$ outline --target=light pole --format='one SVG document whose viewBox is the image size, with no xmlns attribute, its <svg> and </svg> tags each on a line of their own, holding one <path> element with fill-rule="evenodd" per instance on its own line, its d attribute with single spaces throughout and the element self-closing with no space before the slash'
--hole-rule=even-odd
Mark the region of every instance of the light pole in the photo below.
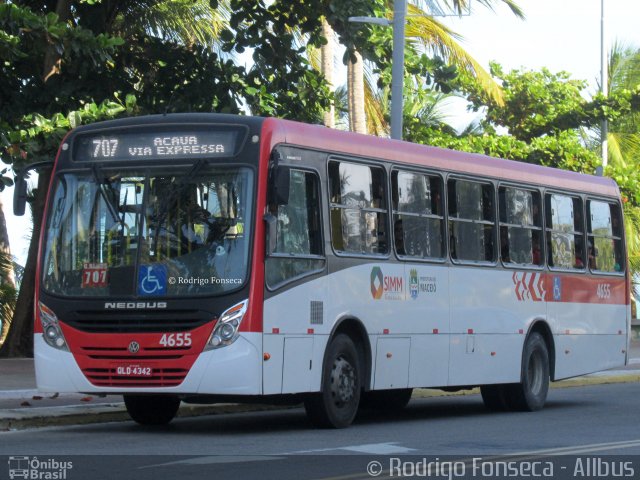
<svg viewBox="0 0 640 480">
<path fill-rule="evenodd" d="M 405 25 L 407 10 L 407 0 L 394 0 L 394 7 L 393 22 L 383 18 L 369 17 L 349 17 L 347 21 L 359 23 L 371 23 L 386 26 L 393 25 L 392 65 L 391 106 L 391 138 L 401 140 L 403 127 L 403 99 L 404 65 Z"/>
<path fill-rule="evenodd" d="M 605 13 L 604 0 L 601 0 L 601 93 L 606 97 L 608 94 L 608 66 L 605 33 Z M 603 119 L 601 127 L 602 162 L 603 169 L 608 165 L 608 143 L 607 139 L 608 131 L 608 123 L 606 119 Z"/>
</svg>

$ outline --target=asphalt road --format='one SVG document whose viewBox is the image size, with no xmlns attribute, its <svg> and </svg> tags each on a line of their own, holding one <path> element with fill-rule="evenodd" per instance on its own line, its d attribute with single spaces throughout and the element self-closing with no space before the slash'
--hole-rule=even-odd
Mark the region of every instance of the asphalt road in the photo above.
<svg viewBox="0 0 640 480">
<path fill-rule="evenodd" d="M 350 428 L 342 430 L 316 430 L 311 428 L 301 408 L 296 409 L 177 419 L 168 427 L 144 428 L 130 422 L 48 428 L 0 433 L 0 479 L 6 474 L 4 458 L 13 457 L 14 467 L 19 456 L 44 462 L 44 468 L 72 461 L 73 467 L 66 472 L 65 479 L 149 479 L 168 478 L 249 479 L 374 478 L 366 472 L 371 462 L 380 462 L 381 478 L 396 478 L 403 470 L 388 469 L 403 461 L 404 474 L 421 463 L 441 462 L 438 478 L 500 478 L 492 468 L 473 470 L 473 457 L 488 461 L 496 456 L 513 455 L 515 478 L 522 478 L 522 462 L 539 462 L 538 467 L 554 468 L 553 478 L 585 478 L 587 463 L 599 458 L 601 472 L 608 479 L 613 472 L 601 468 L 624 468 L 636 478 L 640 475 L 640 383 L 628 383 L 577 387 L 551 390 L 545 410 L 534 413 L 491 413 L 485 410 L 478 395 L 413 399 L 406 411 L 382 416 L 371 412 L 362 414 Z M 456 462 L 447 470 L 446 462 Z M 630 455 L 626 457 L 608 457 L 611 455 Z"/>
</svg>

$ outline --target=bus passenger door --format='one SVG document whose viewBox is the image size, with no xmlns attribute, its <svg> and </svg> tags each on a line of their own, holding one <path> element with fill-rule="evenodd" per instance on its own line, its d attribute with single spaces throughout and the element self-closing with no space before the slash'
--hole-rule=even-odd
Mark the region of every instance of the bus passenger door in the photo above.
<svg viewBox="0 0 640 480">
<path fill-rule="evenodd" d="M 308 391 L 319 383 L 322 366 L 323 345 L 318 345 L 330 328 L 325 322 L 327 295 L 326 261 L 323 249 L 323 230 L 321 222 L 321 186 L 317 170 L 307 169 L 311 160 L 306 159 L 304 152 L 282 147 L 280 153 L 281 161 L 295 157 L 298 161 L 305 160 L 300 167 L 285 167 L 278 175 L 284 172 L 290 177 L 286 194 L 280 191 L 277 196 L 269 200 L 270 229 L 275 229 L 275 234 L 265 260 L 265 298 L 263 314 L 263 394 L 294 393 Z"/>
</svg>

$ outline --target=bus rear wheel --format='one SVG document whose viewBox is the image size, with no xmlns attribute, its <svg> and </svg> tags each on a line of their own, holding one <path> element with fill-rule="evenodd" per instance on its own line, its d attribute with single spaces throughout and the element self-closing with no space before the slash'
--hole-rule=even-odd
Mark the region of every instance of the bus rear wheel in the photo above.
<svg viewBox="0 0 640 480">
<path fill-rule="evenodd" d="M 411 388 L 402 389 L 384 390 L 371 391 L 363 393 L 361 400 L 361 408 L 367 408 L 386 411 L 396 411 L 404 409 L 407 405 L 412 397 L 413 389 Z"/>
<path fill-rule="evenodd" d="M 482 385 L 480 388 L 483 402 L 486 408 L 492 411 L 505 411 L 509 409 L 509 403 L 507 399 L 509 385 L 495 384 L 492 385 Z"/>
<path fill-rule="evenodd" d="M 312 394 L 305 399 L 304 404 L 307 415 L 314 425 L 325 428 L 344 428 L 351 424 L 357 413 L 360 399 L 361 387 L 361 380 L 358 354 L 355 346 L 350 337 L 344 334 L 338 334 L 328 346 L 323 367 L 323 372 L 321 392 Z"/>
<path fill-rule="evenodd" d="M 124 395 L 124 402 L 128 413 L 133 420 L 139 424 L 144 425 L 164 425 L 169 423 L 175 416 L 180 405 L 180 399 L 174 396 L 160 395 Z"/>
<path fill-rule="evenodd" d="M 512 409 L 523 411 L 536 411 L 542 409 L 545 403 L 548 393 L 550 377 L 549 357 L 548 348 L 544 339 L 540 333 L 533 332 L 528 337 L 524 347 L 521 378 L 521 382 L 510 386 L 509 390 L 508 401 Z"/>
</svg>

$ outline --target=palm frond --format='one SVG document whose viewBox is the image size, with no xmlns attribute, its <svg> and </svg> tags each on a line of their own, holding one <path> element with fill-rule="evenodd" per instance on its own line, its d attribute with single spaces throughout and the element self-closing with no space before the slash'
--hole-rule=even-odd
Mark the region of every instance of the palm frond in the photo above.
<svg viewBox="0 0 640 480">
<path fill-rule="evenodd" d="M 191 45 L 195 44 L 212 47 L 217 47 L 220 34 L 227 26 L 230 18 L 230 10 L 226 1 L 220 1 L 217 9 L 212 8 L 208 0 L 162 0 L 154 1 L 149 0 L 130 3 L 127 10 L 122 14 L 118 27 L 122 31 L 129 32 L 141 30 L 184 45 Z"/>
<path fill-rule="evenodd" d="M 410 6 L 411 12 L 406 29 L 406 34 L 408 38 L 408 42 L 421 47 L 425 50 L 433 52 L 476 78 L 488 97 L 492 99 L 497 105 L 504 105 L 503 91 L 500 86 L 482 66 L 456 41 L 462 38 L 446 26 L 415 7 Z"/>
<path fill-rule="evenodd" d="M 608 155 L 608 161 L 613 164 L 622 166 L 626 168 L 626 163 L 624 159 L 624 154 L 621 146 L 620 139 L 621 141 L 620 135 L 613 132 L 607 133 Z"/>
<path fill-rule="evenodd" d="M 627 133 L 619 131 L 609 131 L 607 136 L 608 144 L 609 162 L 622 167 L 626 167 L 630 164 L 636 164 L 640 162 L 640 133 Z"/>
<path fill-rule="evenodd" d="M 389 89 L 379 90 L 374 89 L 372 80 L 365 70 L 365 110 L 367 125 L 367 132 L 376 136 L 388 136 L 390 131 L 390 126 L 386 120 L 386 114 L 388 114 L 389 98 Z"/>
<path fill-rule="evenodd" d="M 13 269 L 13 259 L 10 254 L 4 251 L 0 250 L 0 282 L 1 284 L 4 277 L 4 272 L 6 272 Z"/>
<path fill-rule="evenodd" d="M 463 15 L 471 10 L 471 0 L 414 0 L 414 4 L 431 14 L 436 15 Z M 494 3 L 503 3 L 510 9 L 515 16 L 521 19 L 525 18 L 524 12 L 518 4 L 512 0 L 477 0 L 478 3 L 494 11 Z"/>
<path fill-rule="evenodd" d="M 621 89 L 632 89 L 640 85 L 640 50 L 632 48 L 625 44 L 619 41 L 615 41 L 610 50 L 609 55 L 608 77 L 609 93 Z"/>
<path fill-rule="evenodd" d="M 494 10 L 493 3 L 499 2 L 505 4 L 517 18 L 521 19 L 525 19 L 525 15 L 522 9 L 515 1 L 511 0 L 477 0 L 479 4 L 483 5 L 489 9 Z M 466 3 L 471 1 L 469 0 L 458 0 Z"/>
<path fill-rule="evenodd" d="M 640 272 L 640 207 L 636 207 L 626 203 L 624 206 L 624 210 L 625 232 L 627 249 L 628 253 L 629 267 L 631 271 L 631 278 L 637 278 L 637 276 Z"/>
</svg>

